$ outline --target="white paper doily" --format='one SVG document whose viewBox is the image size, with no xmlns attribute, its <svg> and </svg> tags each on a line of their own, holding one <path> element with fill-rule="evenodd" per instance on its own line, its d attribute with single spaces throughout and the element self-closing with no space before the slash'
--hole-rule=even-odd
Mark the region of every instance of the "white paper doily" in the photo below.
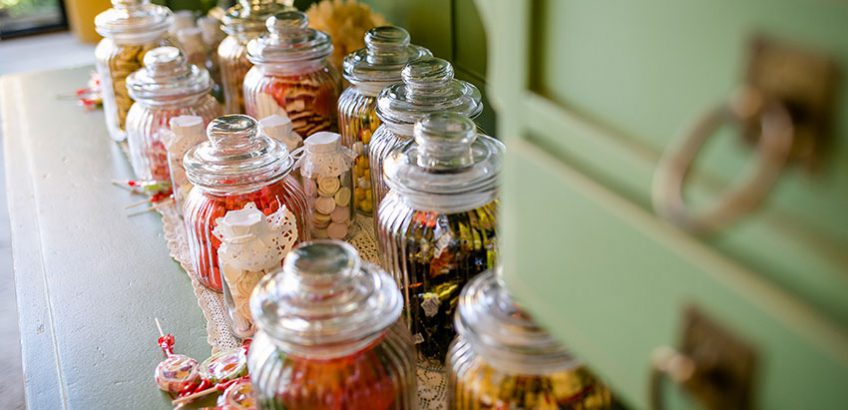
<svg viewBox="0 0 848 410">
<path fill-rule="evenodd" d="M 176 260 L 190 277 L 195 296 L 206 320 L 207 340 L 211 347 L 213 353 L 222 350 L 235 348 L 241 345 L 239 339 L 233 334 L 224 302 L 223 295 L 207 289 L 200 284 L 193 273 L 183 223 L 176 211 L 174 203 L 170 202 L 156 207 L 162 216 L 164 228 L 164 235 L 172 258 Z M 439 410 L 446 408 L 447 383 L 442 364 L 434 361 L 419 360 L 417 373 L 419 409 Z M 355 227 L 354 235 L 349 241 L 359 252 L 362 259 L 378 265 L 379 259 L 372 218 L 357 215 L 354 222 Z"/>
</svg>

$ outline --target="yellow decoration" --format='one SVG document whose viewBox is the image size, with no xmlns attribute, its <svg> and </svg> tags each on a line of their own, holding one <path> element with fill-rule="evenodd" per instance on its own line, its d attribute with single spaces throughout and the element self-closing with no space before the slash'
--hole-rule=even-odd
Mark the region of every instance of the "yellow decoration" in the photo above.
<svg viewBox="0 0 848 410">
<path fill-rule="evenodd" d="M 310 27 L 329 34 L 333 42 L 334 50 L 330 60 L 336 68 L 341 69 L 343 58 L 348 54 L 364 47 L 364 34 L 371 28 L 388 24 L 382 15 L 371 11 L 369 6 L 360 3 L 355 0 L 324 0 L 312 5 L 307 11 Z"/>
</svg>

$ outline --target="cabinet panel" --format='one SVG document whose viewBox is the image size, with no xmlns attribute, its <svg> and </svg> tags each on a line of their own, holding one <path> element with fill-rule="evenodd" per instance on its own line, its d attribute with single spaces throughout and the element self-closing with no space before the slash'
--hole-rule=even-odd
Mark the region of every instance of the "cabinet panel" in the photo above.
<svg viewBox="0 0 848 410">
<path fill-rule="evenodd" d="M 844 327 L 834 324 L 795 297 L 759 277 L 751 271 L 662 222 L 641 207 L 620 196 L 531 143 L 532 137 L 509 139 L 504 198 L 504 247 L 508 252 L 504 271 L 508 285 L 542 322 L 602 375 L 610 378 L 616 390 L 636 408 L 647 407 L 649 360 L 653 350 L 662 345 L 675 345 L 679 338 L 683 309 L 694 305 L 757 349 L 756 407 L 772 409 L 816 408 L 823 409 L 839 408 L 848 396 L 842 385 L 848 376 L 848 339 Z"/>
</svg>

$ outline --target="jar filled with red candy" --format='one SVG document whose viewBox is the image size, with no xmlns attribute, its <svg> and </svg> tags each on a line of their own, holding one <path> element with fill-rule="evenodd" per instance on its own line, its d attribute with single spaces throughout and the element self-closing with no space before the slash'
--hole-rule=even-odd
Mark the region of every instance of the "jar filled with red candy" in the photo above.
<svg viewBox="0 0 848 410">
<path fill-rule="evenodd" d="M 222 19 L 222 30 L 229 35 L 219 43 L 217 51 L 220 73 L 225 102 L 225 114 L 237 114 L 245 112 L 242 88 L 245 76 L 252 66 L 251 62 L 247 59 L 246 46 L 249 41 L 265 33 L 265 23 L 267 18 L 279 12 L 291 9 L 292 0 L 239 0 L 235 5 L 227 9 Z"/>
<path fill-rule="evenodd" d="M 248 58 L 254 65 L 247 74 L 244 81 L 245 110 L 248 115 L 261 118 L 276 114 L 287 116 L 292 122 L 294 131 L 306 138 L 316 132 L 333 130 L 336 126 L 336 106 L 340 92 L 340 75 L 327 60 L 333 49 L 332 42 L 327 34 L 307 27 L 308 21 L 305 13 L 294 11 L 278 13 L 266 22 L 268 33 L 248 43 L 247 50 Z"/>
<path fill-rule="evenodd" d="M 259 132 L 256 120 L 246 115 L 228 115 L 213 120 L 207 128 L 208 140 L 194 147 L 187 152 L 183 161 L 188 179 L 194 186 L 187 199 L 183 211 L 193 269 L 199 281 L 208 288 L 220 292 L 222 285 L 218 261 L 218 249 L 221 243 L 212 233 L 216 220 L 231 210 L 241 209 L 251 202 L 266 215 L 270 215 L 284 205 L 295 215 L 300 239 L 305 240 L 310 238 L 306 223 L 306 198 L 298 181 L 290 175 L 294 161 L 283 144 Z"/>
<path fill-rule="evenodd" d="M 254 291 L 250 304 L 258 329 L 248 355 L 248 369 L 260 409 L 319 409 L 376 410 L 416 408 L 416 371 L 414 347 L 409 332 L 400 320 L 402 297 L 393 279 L 376 266 L 362 261 L 353 247 L 345 242 L 328 240 L 306 243 L 289 253 L 280 272 L 264 277 Z"/>
<path fill-rule="evenodd" d="M 135 102 L 129 110 L 126 123 L 127 137 L 131 163 L 137 178 L 141 180 L 170 181 L 170 177 L 166 145 L 169 133 L 169 120 L 182 115 L 194 115 L 202 118 L 204 126 L 213 119 L 221 115 L 221 107 L 210 93 L 213 83 L 207 70 L 188 63 L 180 49 L 173 47 L 159 47 L 148 52 L 144 57 L 144 67 L 127 77 L 127 87 L 130 95 Z"/>
</svg>

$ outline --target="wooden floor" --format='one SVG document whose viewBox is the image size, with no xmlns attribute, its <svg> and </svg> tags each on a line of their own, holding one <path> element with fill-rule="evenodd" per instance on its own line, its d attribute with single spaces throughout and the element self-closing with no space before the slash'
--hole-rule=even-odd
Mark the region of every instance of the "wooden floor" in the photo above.
<svg viewBox="0 0 848 410">
<path fill-rule="evenodd" d="M 12 271 L 11 245 L 9 219 L 7 207 L 5 169 L 3 162 L 3 144 L 0 144 L 0 336 L 0 367 L 5 373 L 0 388 L 0 410 L 11 410 L 24 409 L 23 384 L 23 377 L 21 369 L 20 340 L 18 329 L 14 281 Z M 80 43 L 68 31 L 10 40 L 0 41 L 0 76 L 20 72 L 39 71 L 93 64 L 94 60 L 94 45 Z M 69 84 L 67 90 L 57 90 L 57 94 L 70 92 L 83 85 Z M 4 138 L 0 132 L 0 141 Z"/>
</svg>

